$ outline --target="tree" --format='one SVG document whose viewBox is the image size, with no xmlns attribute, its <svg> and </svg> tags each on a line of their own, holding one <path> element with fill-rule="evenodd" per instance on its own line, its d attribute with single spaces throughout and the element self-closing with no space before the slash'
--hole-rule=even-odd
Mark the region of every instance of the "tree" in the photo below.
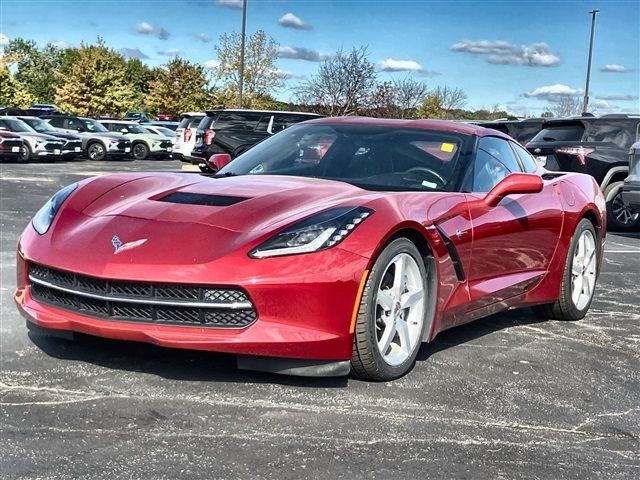
<svg viewBox="0 0 640 480">
<path fill-rule="evenodd" d="M 553 113 L 549 111 L 546 111 L 541 114 L 541 118 L 553 118 L 554 116 L 554 114 Z"/>
<path fill-rule="evenodd" d="M 461 89 L 456 87 L 438 86 L 427 94 L 419 110 L 419 115 L 424 118 L 445 119 L 453 118 L 452 111 L 459 109 L 464 106 L 468 98 L 465 92 Z"/>
<path fill-rule="evenodd" d="M 9 70 L 6 64 L 0 64 L 0 105 L 5 105 L 26 108 L 30 106 L 36 99 L 30 94 L 25 85 L 15 79 Z"/>
<path fill-rule="evenodd" d="M 303 103 L 310 105 L 319 105 L 324 109 L 324 113 L 331 115 L 351 115 L 358 114 L 367 107 L 370 97 L 376 86 L 376 73 L 374 65 L 369 61 L 366 47 L 361 47 L 346 54 L 341 50 L 320 64 L 318 73 L 310 78 L 295 89 L 296 98 Z"/>
<path fill-rule="evenodd" d="M 144 110 L 144 96 L 149 93 L 151 81 L 155 78 L 155 71 L 147 66 L 140 60 L 136 58 L 132 58 L 126 61 L 125 70 L 124 81 L 132 87 L 134 96 L 135 110 Z"/>
<path fill-rule="evenodd" d="M 368 107 L 366 114 L 374 117 L 397 118 L 414 118 L 416 114 L 416 108 L 423 102 L 425 97 L 428 92 L 428 88 L 425 83 L 416 81 L 409 77 L 378 83 L 371 93 Z"/>
<path fill-rule="evenodd" d="M 74 56 L 76 60 L 68 66 L 68 72 L 59 74 L 59 83 L 56 88 L 55 95 L 55 101 L 61 109 L 74 114 L 92 116 L 103 114 L 116 115 L 121 115 L 134 106 L 134 93 L 132 88 L 125 80 L 125 60 L 123 56 L 113 50 L 106 47 L 100 39 L 96 45 L 82 44 Z"/>
<path fill-rule="evenodd" d="M 176 57 L 161 67 L 155 70 L 155 78 L 149 83 L 149 92 L 145 97 L 145 102 L 152 113 L 163 113 L 176 116 L 185 111 L 200 111 L 210 106 L 210 94 L 208 86 L 208 80 L 203 65 L 193 64 L 186 60 Z"/>
<path fill-rule="evenodd" d="M 58 81 L 56 74 L 61 62 L 62 52 L 51 44 L 47 44 L 44 48 L 39 49 L 34 41 L 18 38 L 10 40 L 5 53 L 14 57 L 16 69 L 15 79 L 22 84 L 31 97 L 36 101 L 42 103 L 50 103 L 54 101 L 55 91 Z"/>
<path fill-rule="evenodd" d="M 579 97 L 569 96 L 564 95 L 558 98 L 554 103 L 550 110 L 556 117 L 564 117 L 576 115 L 580 115 L 582 111 L 582 102 Z"/>
<path fill-rule="evenodd" d="M 274 65 L 278 57 L 278 45 L 272 38 L 268 38 L 264 31 L 259 30 L 246 39 L 245 48 L 243 79 L 243 105 L 251 107 L 258 101 L 271 93 L 282 85 L 282 76 Z M 216 70 L 216 79 L 222 81 L 225 89 L 232 98 L 236 99 L 239 92 L 240 68 L 240 51 L 241 37 L 239 33 L 222 34 L 216 47 L 219 64 Z"/>
</svg>

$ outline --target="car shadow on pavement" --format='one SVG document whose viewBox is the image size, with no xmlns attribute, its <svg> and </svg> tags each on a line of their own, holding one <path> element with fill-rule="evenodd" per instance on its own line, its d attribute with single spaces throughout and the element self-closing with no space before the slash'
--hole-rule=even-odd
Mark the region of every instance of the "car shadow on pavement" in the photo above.
<svg viewBox="0 0 640 480">
<path fill-rule="evenodd" d="M 292 386 L 316 388 L 342 388 L 347 386 L 349 377 L 320 378 L 296 377 L 241 370 L 237 368 L 235 355 L 191 350 L 169 349 L 149 344 L 100 338 L 77 333 L 73 341 L 49 337 L 30 332 L 29 336 L 33 343 L 49 356 L 63 360 L 72 360 L 89 363 L 107 368 L 135 372 L 142 372 L 159 376 L 170 380 L 251 383 L 270 383 Z M 503 329 L 547 321 L 536 316 L 528 309 L 520 309 L 494 315 L 442 332 L 430 343 L 422 345 L 417 358 L 418 362 L 424 361 L 436 353 L 477 339 Z"/>
<path fill-rule="evenodd" d="M 422 345 L 417 357 L 418 362 L 427 360 L 431 356 L 441 351 L 468 343 L 492 333 L 514 327 L 539 323 L 544 323 L 550 320 L 538 317 L 531 309 L 524 308 L 506 311 L 464 324 L 440 333 L 430 343 L 426 343 Z"/>
</svg>

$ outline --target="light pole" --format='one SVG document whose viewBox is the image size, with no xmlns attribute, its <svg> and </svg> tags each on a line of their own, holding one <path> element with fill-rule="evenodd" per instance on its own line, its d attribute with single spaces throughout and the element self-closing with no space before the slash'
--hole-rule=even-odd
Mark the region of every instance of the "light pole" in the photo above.
<svg viewBox="0 0 640 480">
<path fill-rule="evenodd" d="M 590 77 L 592 58 L 592 54 L 594 38 L 595 24 L 596 14 L 600 11 L 595 9 L 589 12 L 592 16 L 591 32 L 590 37 L 590 42 L 588 60 L 586 82 L 585 93 L 583 103 L 583 107 L 582 112 L 587 113 L 588 106 L 589 100 L 589 93 Z"/>
<path fill-rule="evenodd" d="M 239 87 L 238 104 L 238 108 L 243 108 L 243 93 L 244 71 L 245 42 L 246 21 L 247 3 L 248 0 L 243 0 L 242 24 L 241 35 L 240 61 L 239 74 Z"/>
</svg>

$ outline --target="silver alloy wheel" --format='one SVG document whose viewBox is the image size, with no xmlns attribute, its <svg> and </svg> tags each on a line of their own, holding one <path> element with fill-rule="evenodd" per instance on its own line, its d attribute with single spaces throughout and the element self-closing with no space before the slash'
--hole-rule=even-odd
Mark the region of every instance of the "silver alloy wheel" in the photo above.
<svg viewBox="0 0 640 480">
<path fill-rule="evenodd" d="M 592 232 L 588 230 L 584 230 L 578 239 L 573 258 L 571 272 L 571 298 L 574 305 L 578 310 L 583 310 L 589 303 L 594 291 L 596 276 L 596 248 L 595 239 Z"/>
<path fill-rule="evenodd" d="M 414 258 L 406 253 L 400 253 L 393 258 L 386 268 L 377 291 L 376 308 L 376 333 L 378 349 L 384 361 L 391 366 L 399 365 L 409 358 L 420 343 L 425 307 L 425 295 L 420 270 Z"/>
<path fill-rule="evenodd" d="M 89 148 L 89 157 L 93 160 L 98 160 L 102 159 L 105 155 L 105 150 L 103 145 L 99 143 L 93 143 Z"/>
<path fill-rule="evenodd" d="M 134 158 L 139 159 L 144 159 L 147 155 L 147 150 L 146 146 L 140 143 L 136 143 L 134 147 L 133 152 Z"/>
<path fill-rule="evenodd" d="M 624 225 L 628 225 L 637 221 L 640 213 L 632 213 L 625 205 L 623 201 L 621 191 L 619 191 L 613 199 L 611 204 L 612 208 L 612 212 L 617 221 Z"/>
</svg>

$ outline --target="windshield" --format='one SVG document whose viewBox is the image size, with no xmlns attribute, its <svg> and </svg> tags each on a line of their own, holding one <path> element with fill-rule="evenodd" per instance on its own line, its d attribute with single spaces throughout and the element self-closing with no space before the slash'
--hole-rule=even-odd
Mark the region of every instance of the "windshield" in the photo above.
<svg viewBox="0 0 640 480">
<path fill-rule="evenodd" d="M 0 119 L 0 130 L 6 130 L 16 132 L 28 132 L 32 133 L 36 131 L 23 121 L 18 119 L 2 118 L 4 119 Z"/>
<path fill-rule="evenodd" d="M 222 169 L 218 175 L 259 174 L 286 175 L 328 179 L 346 182 L 367 190 L 410 191 L 454 191 L 458 182 L 458 161 L 463 145 L 471 137 L 447 132 L 380 126 L 352 125 L 305 125 L 301 124 L 287 129 L 260 143 Z"/>
<path fill-rule="evenodd" d="M 53 126 L 47 122 L 43 120 L 34 118 L 22 120 L 26 123 L 36 131 L 40 133 L 57 132 Z"/>
<path fill-rule="evenodd" d="M 155 132 L 156 132 L 163 135 L 167 137 L 173 137 L 175 134 L 176 133 L 172 130 L 168 128 L 162 127 L 154 127 Z"/>
<path fill-rule="evenodd" d="M 118 128 L 118 130 L 123 131 L 121 130 L 126 130 L 127 133 L 140 134 L 148 134 L 153 133 L 141 126 L 136 124 L 116 124 Z"/>
<path fill-rule="evenodd" d="M 83 131 L 94 132 L 108 132 L 108 131 L 104 126 L 100 124 L 96 121 L 91 119 L 80 119 L 83 129 Z"/>
</svg>

